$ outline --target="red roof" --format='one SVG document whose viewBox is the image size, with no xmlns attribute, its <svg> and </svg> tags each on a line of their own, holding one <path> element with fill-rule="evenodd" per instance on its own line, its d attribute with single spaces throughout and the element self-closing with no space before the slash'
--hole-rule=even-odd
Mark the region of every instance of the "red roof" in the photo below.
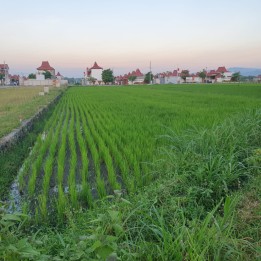
<svg viewBox="0 0 261 261">
<path fill-rule="evenodd" d="M 217 67 L 219 68 L 215 71 L 218 73 L 224 73 L 229 71 L 223 66 L 224 67 Z"/>
<path fill-rule="evenodd" d="M 174 70 L 172 74 L 172 76 L 178 76 L 178 71 L 176 70 Z"/>
<path fill-rule="evenodd" d="M 50 66 L 48 61 L 42 61 L 42 65 L 36 69 L 38 70 L 42 70 L 46 71 L 50 70 L 54 70 L 54 68 Z"/>
<path fill-rule="evenodd" d="M 98 65 L 96 61 L 93 66 L 94 67 L 89 68 L 92 69 L 104 69 Z"/>
<path fill-rule="evenodd" d="M 142 77 L 143 75 L 139 69 L 136 69 L 136 71 L 132 71 L 132 73 L 129 72 L 127 76 L 130 77 L 131 76 Z"/>
<path fill-rule="evenodd" d="M 139 68 L 138 70 L 137 68 L 135 73 L 137 77 L 142 76 L 144 75 L 140 72 Z"/>
<path fill-rule="evenodd" d="M 9 78 L 13 80 L 19 80 L 19 75 L 9 75 Z"/>
<path fill-rule="evenodd" d="M 55 75 L 58 76 L 62 76 L 59 72 Z"/>
<path fill-rule="evenodd" d="M 178 72 L 178 70 L 173 70 L 173 72 L 167 71 L 168 72 L 159 73 L 155 76 L 162 78 L 167 77 L 173 77 L 171 76 L 176 77 L 180 75 Z"/>
<path fill-rule="evenodd" d="M 9 69 L 8 65 L 6 64 L 0 64 L 0 69 L 3 69 L 1 70 L 5 69 Z"/>
<path fill-rule="evenodd" d="M 121 76 L 120 75 L 121 79 L 127 79 L 131 76 L 141 77 L 145 75 L 141 73 L 140 69 L 136 69 L 136 71 L 129 72 L 128 74 L 123 74 L 125 75 Z"/>
<path fill-rule="evenodd" d="M 217 75 L 217 72 L 214 70 L 210 70 L 207 74 L 208 78 L 209 76 L 213 76 Z"/>
</svg>

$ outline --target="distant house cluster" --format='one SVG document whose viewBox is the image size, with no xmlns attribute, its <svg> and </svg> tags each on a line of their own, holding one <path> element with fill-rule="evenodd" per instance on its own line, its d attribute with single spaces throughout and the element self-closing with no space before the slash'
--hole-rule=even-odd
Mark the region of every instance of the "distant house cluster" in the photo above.
<svg viewBox="0 0 261 261">
<path fill-rule="evenodd" d="M 233 74 L 233 72 L 228 71 L 224 66 L 222 67 L 218 67 L 218 69 L 216 70 L 212 70 L 209 72 L 207 74 L 206 80 L 213 83 L 218 82 L 216 83 L 227 82 L 231 81 L 231 78 Z"/>
<path fill-rule="evenodd" d="M 9 72 L 9 66 L 6 64 L 0 64 L 0 74 L 4 75 L 4 78 L 2 82 L 3 85 L 12 85 L 33 86 L 54 86 L 58 87 L 62 85 L 67 85 L 68 83 L 60 73 L 55 74 L 55 68 L 51 67 L 48 61 L 43 61 L 41 65 L 37 69 L 37 71 L 34 78 L 23 77 L 18 75 L 10 75 Z M 45 76 L 46 72 L 49 72 L 50 77 L 47 80 Z"/>
<path fill-rule="evenodd" d="M 13 75 L 9 74 L 9 68 L 8 64 L 0 64 L 0 73 L 1 77 L 0 84 L 5 85 L 18 85 L 19 83 L 19 75 Z"/>
<path fill-rule="evenodd" d="M 231 81 L 231 78 L 233 73 L 227 70 L 225 66 L 216 68 L 218 70 L 212 70 L 208 71 L 204 70 L 204 78 L 200 72 L 190 74 L 188 70 L 182 70 L 178 69 L 171 71 L 166 72 L 158 73 L 154 75 L 152 83 L 155 84 L 170 84 L 193 83 L 200 83 L 204 82 L 211 83 L 218 83 L 227 82 Z M 102 76 L 103 68 L 96 63 L 98 62 L 94 62 L 93 66 L 89 68 L 87 67 L 84 73 L 84 77 L 82 81 L 82 85 L 100 85 L 104 84 L 102 80 Z M 123 75 L 115 76 L 115 85 L 122 85 L 143 84 L 145 79 L 145 74 L 141 72 L 141 71 L 138 67 L 137 69 L 127 73 Z"/>
<path fill-rule="evenodd" d="M 89 68 L 87 66 L 86 71 L 84 71 L 84 77 L 82 81 L 82 85 L 103 85 L 104 83 L 102 80 L 102 76 L 103 68 L 96 63 L 98 62 L 94 62 L 93 66 Z M 126 74 L 115 77 L 115 84 L 118 85 L 138 84 L 143 84 L 144 82 L 145 74 L 141 73 L 140 69 L 136 69 L 135 71 L 130 72 Z"/>
<path fill-rule="evenodd" d="M 184 69 L 182 70 L 178 68 L 171 71 L 156 73 L 152 78 L 148 80 L 145 74 L 138 68 L 125 74 L 114 77 L 114 83 L 117 85 L 125 85 L 142 84 L 146 81 L 155 84 L 171 84 L 194 83 L 217 83 L 230 82 L 233 76 L 233 72 L 228 71 L 225 66 L 221 66 L 214 70 L 204 70 L 200 72 L 192 73 Z M 50 65 L 48 61 L 42 61 L 42 64 L 38 67 L 34 77 L 22 77 L 18 75 L 9 75 L 9 68 L 8 64 L 0 64 L 0 84 L 9 85 L 9 84 L 31 86 L 36 85 L 59 86 L 69 84 L 59 72 L 55 73 L 55 68 Z M 87 67 L 84 72 L 84 76 L 82 79 L 82 85 L 103 85 L 104 83 L 102 79 L 103 67 L 99 66 L 97 62 L 95 61 L 92 67 Z M 256 82 L 261 82 L 261 75 L 253 79 Z M 49 77 L 47 77 L 47 72 Z"/>
<path fill-rule="evenodd" d="M 211 83 L 218 83 L 227 82 L 231 81 L 231 78 L 233 73 L 228 71 L 224 66 L 222 67 L 218 67 L 218 69 L 216 70 L 204 71 L 205 77 L 202 77 L 202 75 L 200 75 L 200 72 L 189 74 L 188 70 L 182 70 L 178 69 L 173 71 L 174 72 L 167 72 L 159 73 L 154 76 L 154 83 L 157 84 L 168 84 L 173 83 L 171 84 L 190 83 L 200 83 L 204 82 Z"/>
<path fill-rule="evenodd" d="M 145 75 L 142 73 L 141 73 L 140 69 L 136 69 L 136 71 L 133 71 L 126 74 L 115 77 L 115 84 L 120 85 L 137 84 L 142 84 L 144 81 Z"/>
<path fill-rule="evenodd" d="M 55 68 L 51 67 L 48 61 L 42 61 L 42 63 L 37 69 L 36 78 L 34 79 L 25 79 L 22 83 L 21 85 L 28 86 L 43 86 L 41 85 L 48 86 L 54 86 L 58 87 L 66 85 L 68 85 L 68 81 L 63 79 L 65 78 L 58 72 L 59 73 L 55 74 Z M 48 77 L 46 77 L 46 76 L 48 72 Z"/>
<path fill-rule="evenodd" d="M 157 73 L 154 77 L 154 84 L 166 84 L 171 83 L 176 84 L 183 83 L 183 81 L 181 77 L 181 72 L 180 74 L 179 69 L 175 70 L 172 71 L 174 72 L 167 71 L 169 72 Z"/>
</svg>

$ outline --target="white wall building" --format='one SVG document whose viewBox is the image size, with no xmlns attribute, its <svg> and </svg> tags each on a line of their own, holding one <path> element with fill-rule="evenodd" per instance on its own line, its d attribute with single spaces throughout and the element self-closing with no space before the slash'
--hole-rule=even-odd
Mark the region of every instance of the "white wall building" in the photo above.
<svg viewBox="0 0 261 261">
<path fill-rule="evenodd" d="M 93 66 L 90 68 L 87 67 L 86 72 L 85 74 L 84 72 L 84 78 L 82 82 L 83 85 L 99 85 L 103 83 L 102 80 L 102 76 L 103 68 L 98 65 L 96 61 Z"/>
<path fill-rule="evenodd" d="M 46 71 L 50 72 L 53 77 L 55 77 L 55 69 L 52 67 L 50 65 L 48 61 L 42 61 L 42 62 L 41 66 L 37 68 L 38 73 L 36 74 L 41 75 L 43 75 Z"/>
<path fill-rule="evenodd" d="M 63 79 L 62 75 L 58 72 L 56 76 L 55 73 L 55 69 L 52 67 L 50 65 L 48 61 L 43 61 L 41 66 L 37 68 L 36 79 L 27 79 L 21 78 L 19 79 L 20 85 L 25 86 L 53 86 L 55 87 L 66 86 L 68 85 L 68 81 Z M 51 73 L 52 77 L 51 79 L 45 79 L 45 75 L 43 74 L 47 71 L 48 71 Z"/>
</svg>

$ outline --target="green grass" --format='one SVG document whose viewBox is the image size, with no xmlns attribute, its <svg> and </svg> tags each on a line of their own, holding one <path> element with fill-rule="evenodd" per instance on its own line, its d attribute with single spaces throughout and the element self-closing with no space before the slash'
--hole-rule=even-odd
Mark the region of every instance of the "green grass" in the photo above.
<svg viewBox="0 0 261 261">
<path fill-rule="evenodd" d="M 21 121 L 28 119 L 50 102 L 60 93 L 60 89 L 51 87 L 48 95 L 43 96 L 39 96 L 39 92 L 43 92 L 43 87 L 21 87 L 0 89 L 0 138 L 7 134 L 15 128 L 19 127 Z"/>
<path fill-rule="evenodd" d="M 35 122 L 34 121 L 34 126 L 32 130 L 28 133 L 19 141 L 16 144 L 6 151 L 1 151 L 0 154 L 0 200 L 6 199 L 10 190 L 10 186 L 13 181 L 16 177 L 19 170 L 24 162 L 24 172 L 28 173 L 31 166 L 33 162 L 26 160 L 29 154 L 32 147 L 34 146 L 37 139 L 41 140 L 39 136 L 38 136 L 43 130 L 46 125 L 48 119 L 50 118 L 54 108 L 52 106 L 48 112 L 47 112 Z M 20 181 L 20 186 L 25 188 L 25 180 L 23 177 Z M 35 167 L 37 168 L 37 164 L 40 158 L 34 158 Z M 40 148 L 35 147 L 37 152 Z"/>
</svg>

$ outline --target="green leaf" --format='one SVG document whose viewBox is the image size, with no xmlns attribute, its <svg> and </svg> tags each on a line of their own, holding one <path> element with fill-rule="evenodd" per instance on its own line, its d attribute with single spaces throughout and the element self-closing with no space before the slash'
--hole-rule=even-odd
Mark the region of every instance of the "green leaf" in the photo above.
<svg viewBox="0 0 261 261">
<path fill-rule="evenodd" d="M 95 241 L 93 245 L 88 249 L 89 254 L 90 253 L 94 252 L 97 248 L 101 247 L 102 245 L 101 241 L 97 240 L 99 241 Z"/>
<path fill-rule="evenodd" d="M 124 230 L 123 229 L 122 225 L 118 224 L 114 224 L 113 227 L 117 235 L 121 234 Z"/>
<path fill-rule="evenodd" d="M 103 246 L 97 249 L 97 253 L 102 259 L 106 259 L 108 256 L 114 252 L 114 249 L 107 245 Z"/>
<path fill-rule="evenodd" d="M 133 204 L 129 201 L 123 198 L 121 198 L 121 201 L 127 204 L 131 205 Z"/>
<path fill-rule="evenodd" d="M 107 243 L 111 243 L 117 241 L 118 239 L 118 237 L 108 235 L 107 237 L 106 235 L 106 241 Z"/>
<path fill-rule="evenodd" d="M 21 222 L 21 218 L 17 215 L 11 214 L 6 214 L 3 216 L 3 220 L 16 221 L 17 221 Z"/>
<path fill-rule="evenodd" d="M 119 211 L 108 210 L 108 212 L 110 216 L 113 221 L 118 221 L 119 219 Z"/>
</svg>

